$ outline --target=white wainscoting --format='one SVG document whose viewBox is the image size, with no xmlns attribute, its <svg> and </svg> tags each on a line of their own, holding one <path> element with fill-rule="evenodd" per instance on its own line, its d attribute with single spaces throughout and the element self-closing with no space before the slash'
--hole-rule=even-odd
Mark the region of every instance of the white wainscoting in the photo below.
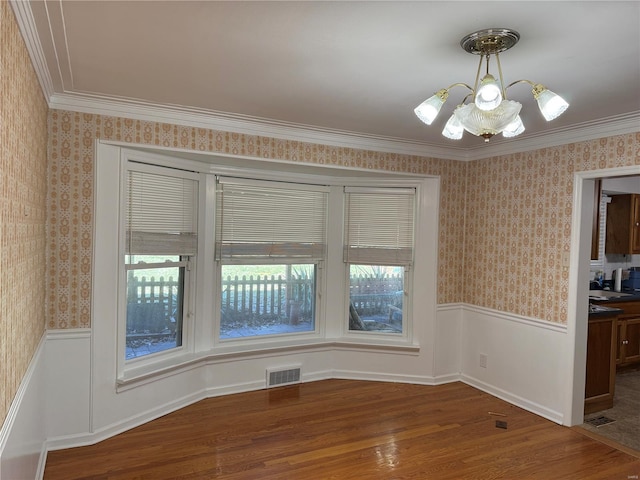
<svg viewBox="0 0 640 480">
<path fill-rule="evenodd" d="M 515 315 L 475 306 L 466 305 L 462 316 L 460 348 L 461 352 L 461 380 L 466 383 L 562 425 L 565 419 L 563 409 L 565 405 L 566 384 L 572 380 L 567 376 L 566 353 L 568 340 L 566 326 L 558 324 Z M 480 366 L 482 355 L 486 361 L 486 367 Z"/>
<path fill-rule="evenodd" d="M 41 340 L 20 385 L 11 405 L 4 423 L 0 431 L 0 479 L 7 480 L 17 480 L 37 478 L 41 478 L 44 471 L 44 464 L 46 457 L 46 396 L 45 388 L 46 378 L 46 343 L 44 334 Z"/>
<path fill-rule="evenodd" d="M 167 375 L 116 392 L 114 360 L 99 366 L 100 356 L 96 356 L 95 332 L 88 330 L 50 331 L 40 345 L 0 434 L 0 479 L 42 478 L 47 451 L 94 443 L 208 397 L 265 388 L 265 370 L 294 364 L 302 366 L 302 380 L 306 382 L 332 378 L 344 378 L 434 385 L 459 380 L 558 423 L 563 423 L 565 415 L 563 408 L 568 381 L 565 354 L 568 340 L 565 326 L 465 304 L 447 304 L 438 307 L 431 326 L 425 329 L 434 335 L 418 348 L 369 347 L 337 341 L 281 351 L 218 358 L 210 356 Z M 480 355 L 486 356 L 486 367 L 480 367 Z"/>
<path fill-rule="evenodd" d="M 82 444 L 81 440 L 91 429 L 91 329 L 70 329 L 68 330 L 50 330 L 47 334 L 47 370 L 46 384 L 47 400 L 46 404 L 48 449 L 57 449 Z"/>
<path fill-rule="evenodd" d="M 436 384 L 440 384 L 459 380 L 461 371 L 461 328 L 464 311 L 463 304 L 457 303 L 455 304 L 446 304 L 438 305 L 436 319 L 433 351 L 434 355 L 434 364 L 433 375 Z"/>
</svg>

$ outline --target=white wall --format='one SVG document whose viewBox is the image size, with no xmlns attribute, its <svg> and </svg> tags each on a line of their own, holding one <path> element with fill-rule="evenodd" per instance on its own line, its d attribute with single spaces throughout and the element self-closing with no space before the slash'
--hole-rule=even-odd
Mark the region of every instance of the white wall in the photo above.
<svg viewBox="0 0 640 480">
<path fill-rule="evenodd" d="M 564 423 L 564 407 L 566 376 L 565 352 L 567 339 L 566 328 L 561 325 L 529 318 L 516 316 L 474 306 L 465 306 L 461 329 L 461 377 L 462 381 L 558 423 Z M 485 355 L 486 367 L 481 367 L 481 355 Z"/>
<path fill-rule="evenodd" d="M 632 176 L 605 178 L 602 181 L 602 190 L 607 193 L 614 194 L 618 194 L 631 193 L 640 194 L 640 176 L 636 175 L 630 175 Z"/>
<path fill-rule="evenodd" d="M 0 431 L 0 480 L 16 480 L 40 478 L 43 472 L 44 461 L 46 457 L 47 423 L 46 398 L 47 393 L 46 384 L 47 364 L 46 343 L 43 337 L 23 378 L 10 408 L 6 419 Z"/>
<path fill-rule="evenodd" d="M 47 370 L 46 381 L 46 408 L 48 448 L 56 448 L 56 444 L 65 445 L 77 445 L 82 444 L 82 436 L 91 430 L 91 329 L 73 329 L 71 330 L 53 330 L 48 332 L 47 337 L 46 360 Z"/>
</svg>

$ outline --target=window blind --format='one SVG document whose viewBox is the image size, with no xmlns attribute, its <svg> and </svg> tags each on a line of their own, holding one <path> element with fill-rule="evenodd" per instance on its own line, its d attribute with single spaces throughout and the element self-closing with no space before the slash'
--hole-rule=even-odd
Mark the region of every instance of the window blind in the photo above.
<svg viewBox="0 0 640 480">
<path fill-rule="evenodd" d="M 195 255 L 197 247 L 197 181 L 191 178 L 153 173 L 131 169 L 127 171 L 126 250 L 127 254 L 172 255 Z"/>
<path fill-rule="evenodd" d="M 274 182 L 266 182 L 220 177 L 217 184 L 216 229 L 216 259 L 286 258 L 314 259 L 319 260 L 324 257 L 326 246 L 326 225 L 328 189 L 323 187 Z"/>
<path fill-rule="evenodd" d="M 415 189 L 397 188 L 380 188 L 374 189 L 347 187 L 345 191 L 345 231 L 344 262 L 371 265 L 411 265 L 413 258 L 414 216 Z"/>
<path fill-rule="evenodd" d="M 599 227 L 598 250 L 598 260 L 591 259 L 590 266 L 591 270 L 598 270 L 596 269 L 604 270 L 605 258 L 606 230 L 606 224 L 607 206 L 610 201 L 610 198 L 607 194 L 603 193 L 600 200 L 599 207 Z"/>
</svg>

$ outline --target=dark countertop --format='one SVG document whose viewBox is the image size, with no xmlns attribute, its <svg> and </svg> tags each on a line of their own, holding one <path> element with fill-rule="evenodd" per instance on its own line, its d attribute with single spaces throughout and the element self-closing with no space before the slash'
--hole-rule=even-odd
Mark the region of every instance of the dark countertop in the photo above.
<svg viewBox="0 0 640 480">
<path fill-rule="evenodd" d="M 590 302 L 595 302 L 600 305 L 608 303 L 614 303 L 634 301 L 640 301 L 640 291 L 624 291 L 620 292 L 606 291 L 601 295 L 606 295 L 606 297 L 599 297 L 599 294 L 594 292 L 601 292 L 600 290 L 596 291 L 590 290 L 589 298 Z M 617 294 L 618 293 L 624 296 L 608 296 Z"/>
<path fill-rule="evenodd" d="M 604 318 L 612 316 L 617 316 L 625 311 L 619 308 L 608 307 L 600 304 L 596 305 L 594 304 L 590 304 L 589 313 L 589 319 Z"/>
<path fill-rule="evenodd" d="M 607 304 L 614 304 L 618 305 L 622 303 L 631 302 L 640 302 L 640 291 L 625 291 L 621 292 L 605 291 L 606 293 L 600 293 L 600 295 L 615 295 L 616 293 L 627 294 L 623 296 L 600 297 L 597 292 L 603 292 L 591 290 L 589 298 L 590 307 L 589 310 L 589 319 L 596 318 L 600 318 L 618 315 L 624 312 L 624 307 L 620 308 L 608 307 Z"/>
</svg>

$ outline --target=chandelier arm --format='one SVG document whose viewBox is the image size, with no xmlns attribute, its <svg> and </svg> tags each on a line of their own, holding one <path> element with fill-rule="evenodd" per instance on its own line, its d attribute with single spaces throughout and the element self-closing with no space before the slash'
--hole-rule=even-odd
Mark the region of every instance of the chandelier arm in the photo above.
<svg viewBox="0 0 640 480">
<path fill-rule="evenodd" d="M 532 86 L 533 88 L 536 84 L 535 83 L 529 80 L 525 79 L 522 79 L 515 81 L 508 85 L 506 88 L 507 89 L 517 84 L 522 83 L 526 83 Z"/>
<path fill-rule="evenodd" d="M 480 74 L 482 65 L 483 55 L 479 55 L 479 62 L 476 76 L 473 89 L 472 90 L 474 96 L 474 98 L 477 91 Z M 487 70 L 488 68 L 488 60 L 487 62 Z"/>
<path fill-rule="evenodd" d="M 460 105 L 466 104 L 465 103 L 469 98 L 469 97 L 473 95 L 473 92 L 471 92 L 467 94 L 460 103 Z"/>
<path fill-rule="evenodd" d="M 495 54 L 497 66 L 498 68 L 500 82 L 500 86 L 502 90 L 502 93 L 503 99 L 507 99 L 506 93 L 506 89 L 504 86 L 503 74 L 502 73 L 501 65 L 498 52 L 495 53 Z"/>
<path fill-rule="evenodd" d="M 470 86 L 467 84 L 463 82 L 459 82 L 455 83 L 446 88 L 447 91 L 454 87 L 459 86 L 463 86 L 470 90 L 472 92 L 474 92 L 474 89 Z"/>
</svg>

